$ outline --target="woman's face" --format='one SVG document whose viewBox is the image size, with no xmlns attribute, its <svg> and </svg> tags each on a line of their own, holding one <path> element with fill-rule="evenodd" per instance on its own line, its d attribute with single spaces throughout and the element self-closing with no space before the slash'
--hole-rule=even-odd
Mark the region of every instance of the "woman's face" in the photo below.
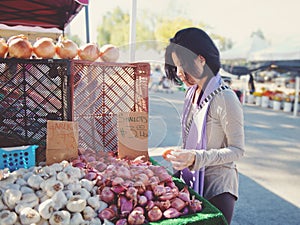
<svg viewBox="0 0 300 225">
<path fill-rule="evenodd" d="M 184 83 L 188 86 L 192 86 L 198 83 L 199 81 L 199 79 L 198 79 L 184 71 L 183 67 L 179 59 L 176 54 L 176 53 L 173 52 L 172 54 L 172 58 L 177 70 L 177 75 L 181 80 Z M 201 56 L 198 56 L 195 60 L 195 62 L 194 62 L 197 68 L 197 74 L 194 75 L 197 76 L 198 76 L 202 74 L 203 72 L 203 66 L 201 62 Z"/>
</svg>

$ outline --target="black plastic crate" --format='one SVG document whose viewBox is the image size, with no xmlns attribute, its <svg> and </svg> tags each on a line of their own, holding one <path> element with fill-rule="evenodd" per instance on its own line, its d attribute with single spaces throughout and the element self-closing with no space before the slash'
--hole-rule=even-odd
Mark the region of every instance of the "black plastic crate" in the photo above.
<svg viewBox="0 0 300 225">
<path fill-rule="evenodd" d="M 66 60 L 13 59 L 0 59 L 0 139 L 2 148 L 11 146 L 35 144 L 40 146 L 37 150 L 37 162 L 45 161 L 46 132 L 47 120 L 51 119 L 58 120 L 71 120 L 72 110 L 70 103 L 70 88 L 68 84 L 70 67 L 70 62 Z"/>
</svg>

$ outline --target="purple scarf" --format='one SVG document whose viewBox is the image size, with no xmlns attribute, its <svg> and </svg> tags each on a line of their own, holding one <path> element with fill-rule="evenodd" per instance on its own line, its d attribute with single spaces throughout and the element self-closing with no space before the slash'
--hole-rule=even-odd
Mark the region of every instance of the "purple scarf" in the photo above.
<svg viewBox="0 0 300 225">
<path fill-rule="evenodd" d="M 201 149 L 206 150 L 207 145 L 206 126 L 206 120 L 210 102 L 209 100 L 202 108 L 197 108 L 193 115 L 193 119 L 189 127 L 187 125 L 187 120 L 192 104 L 193 97 L 197 88 L 197 85 L 194 85 L 187 90 L 183 111 L 182 124 L 183 149 Z M 185 183 L 191 187 L 201 196 L 203 196 L 204 182 L 204 176 L 205 168 L 203 167 L 198 171 L 191 171 L 187 168 L 183 169 L 180 173 L 180 177 Z M 218 88 L 221 84 L 221 78 L 219 74 L 216 74 L 209 82 L 200 100 L 200 103 L 210 94 Z"/>
</svg>

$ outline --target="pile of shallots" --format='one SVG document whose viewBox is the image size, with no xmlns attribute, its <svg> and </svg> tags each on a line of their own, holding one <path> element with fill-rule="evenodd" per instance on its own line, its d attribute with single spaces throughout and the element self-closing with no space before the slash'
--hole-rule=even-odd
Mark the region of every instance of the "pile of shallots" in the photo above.
<svg viewBox="0 0 300 225">
<path fill-rule="evenodd" d="M 10 173 L 0 180 L 0 225 L 17 225 L 21 224 L 42 225 L 89 225 L 113 224 L 120 225 L 137 225 L 159 220 L 173 218 L 201 211 L 203 206 L 200 201 L 190 194 L 187 188 L 179 190 L 166 170 L 160 166 L 154 166 L 149 162 L 145 162 L 139 159 L 133 160 L 120 159 L 103 152 L 86 151 L 77 158 L 71 162 L 64 161 L 47 166 L 38 166 L 27 169 L 20 169 Z"/>
</svg>

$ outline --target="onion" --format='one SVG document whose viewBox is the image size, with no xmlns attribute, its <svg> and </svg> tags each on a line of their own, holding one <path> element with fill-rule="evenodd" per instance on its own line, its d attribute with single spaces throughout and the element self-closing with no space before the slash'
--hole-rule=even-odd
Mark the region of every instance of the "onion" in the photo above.
<svg viewBox="0 0 300 225">
<path fill-rule="evenodd" d="M 56 52 L 56 47 L 54 43 L 52 38 L 44 37 L 42 38 L 37 39 L 37 40 L 33 45 L 33 51 L 36 55 L 37 57 L 41 58 L 45 58 L 47 59 L 52 58 L 55 56 Z"/>
<path fill-rule="evenodd" d="M 6 55 L 8 50 L 8 46 L 5 40 L 6 39 L 0 38 L 0 58 L 5 58 Z"/>
<path fill-rule="evenodd" d="M 98 215 L 99 218 L 103 220 L 105 219 L 110 220 L 114 219 L 116 216 L 115 211 L 113 209 L 109 208 L 106 208 L 102 210 Z"/>
<path fill-rule="evenodd" d="M 160 196 L 165 194 L 166 192 L 165 187 L 162 185 L 157 185 L 153 187 L 153 192 L 155 196 Z"/>
<path fill-rule="evenodd" d="M 22 35 L 12 36 L 8 41 L 8 56 L 11 58 L 21 58 L 23 59 L 30 58 L 32 54 L 32 46 L 30 42 L 28 40 L 26 36 L 21 34 Z"/>
<path fill-rule="evenodd" d="M 171 207 L 176 209 L 176 210 L 180 211 L 187 205 L 186 202 L 185 202 L 179 198 L 174 198 L 171 203 Z"/>
<path fill-rule="evenodd" d="M 103 45 L 100 49 L 100 51 L 99 55 L 101 59 L 105 62 L 116 62 L 118 60 L 119 56 L 119 48 L 111 44 L 105 44 L 107 45 Z"/>
<path fill-rule="evenodd" d="M 138 204 L 141 206 L 145 206 L 147 204 L 148 200 L 146 196 L 142 195 L 141 194 L 138 198 Z"/>
<path fill-rule="evenodd" d="M 114 194 L 112 190 L 111 191 L 110 187 L 105 186 L 102 190 L 100 194 L 100 199 L 105 202 L 108 203 L 112 203 L 114 200 L 115 195 Z"/>
<path fill-rule="evenodd" d="M 99 49 L 96 43 L 88 43 L 79 49 L 78 54 L 78 55 L 81 60 L 94 61 L 98 59 L 99 55 Z"/>
<path fill-rule="evenodd" d="M 162 211 L 166 211 L 165 210 L 170 208 L 171 206 L 171 202 L 168 200 L 164 201 L 155 201 L 154 204 L 159 207 Z"/>
<path fill-rule="evenodd" d="M 128 219 L 128 223 L 131 225 L 140 225 L 144 224 L 145 220 L 145 216 L 143 214 L 140 210 L 134 210 L 129 214 Z"/>
<path fill-rule="evenodd" d="M 194 198 L 196 197 L 194 195 L 193 198 L 190 203 L 189 206 L 190 211 L 193 213 L 200 212 L 202 209 L 202 202 L 199 200 Z"/>
<path fill-rule="evenodd" d="M 184 201 L 189 202 L 190 200 L 190 194 L 186 185 L 178 194 L 178 197 Z"/>
<path fill-rule="evenodd" d="M 67 37 L 60 36 L 57 45 L 56 52 L 59 57 L 63 59 L 72 59 L 76 57 L 78 53 L 78 47 L 76 43 L 71 40 L 66 38 Z"/>
<path fill-rule="evenodd" d="M 147 190 L 144 192 L 144 196 L 149 200 L 153 200 L 154 196 L 153 192 L 151 190 Z"/>
<path fill-rule="evenodd" d="M 132 199 L 128 200 L 125 196 L 120 196 L 118 203 L 118 204 L 120 208 L 121 216 L 128 216 L 129 214 L 133 209 L 133 203 Z"/>
<path fill-rule="evenodd" d="M 157 221 L 161 219 L 163 214 L 159 207 L 155 206 L 150 210 L 148 211 L 148 215 L 149 221 Z"/>
<path fill-rule="evenodd" d="M 124 219 L 120 219 L 116 221 L 115 225 L 128 225 L 127 220 L 128 219 L 122 218 Z"/>
<path fill-rule="evenodd" d="M 180 216 L 181 214 L 179 211 L 174 208 L 170 208 L 166 210 L 163 212 L 164 217 L 169 219 L 172 218 L 176 218 Z"/>
</svg>

